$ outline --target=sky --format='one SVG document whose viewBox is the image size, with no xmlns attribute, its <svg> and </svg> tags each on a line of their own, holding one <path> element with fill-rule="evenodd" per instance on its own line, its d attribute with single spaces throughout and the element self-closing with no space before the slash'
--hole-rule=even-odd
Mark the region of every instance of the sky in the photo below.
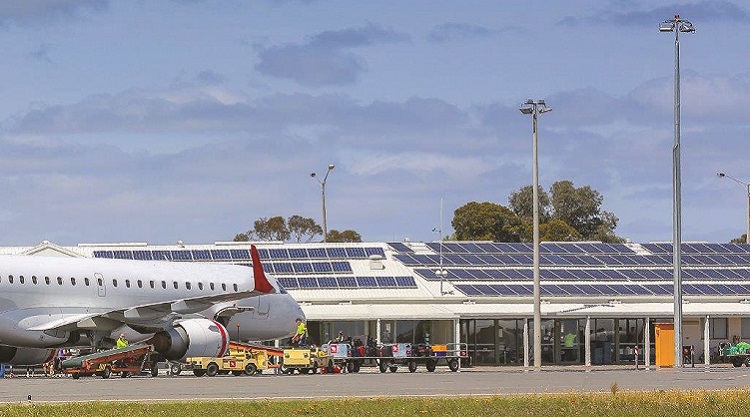
<svg viewBox="0 0 750 417">
<path fill-rule="evenodd" d="M 539 117 L 539 182 L 547 190 L 555 181 L 570 180 L 578 187 L 589 185 L 603 195 L 603 208 L 620 218 L 615 233 L 634 242 L 668 241 L 672 238 L 675 34 L 658 32 L 659 24 L 677 14 L 693 23 L 697 31 L 680 35 L 682 241 L 726 242 L 745 233 L 749 187 L 716 175 L 719 170 L 740 181 L 750 181 L 750 52 L 746 32 L 750 27 L 750 1 L 659 2 L 616 0 L 576 0 L 552 2 L 428 0 L 253 0 L 200 1 L 27 0 L 0 4 L 0 245 L 34 245 L 46 239 L 58 244 L 130 242 L 202 244 L 229 240 L 263 217 L 302 215 L 322 223 L 321 178 L 332 163 L 325 189 L 328 229 L 359 231 L 364 241 L 433 241 L 452 232 L 453 211 L 471 201 L 507 204 L 510 193 L 532 183 L 531 118 L 517 110 L 526 99 L 544 99 L 554 110 Z"/>
</svg>

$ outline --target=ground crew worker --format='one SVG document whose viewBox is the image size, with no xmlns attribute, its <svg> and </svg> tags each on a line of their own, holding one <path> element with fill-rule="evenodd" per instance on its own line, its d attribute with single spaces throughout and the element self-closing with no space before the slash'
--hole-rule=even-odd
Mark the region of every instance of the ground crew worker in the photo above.
<svg viewBox="0 0 750 417">
<path fill-rule="evenodd" d="M 334 340 L 338 343 L 342 343 L 345 342 L 346 338 L 345 337 L 344 331 L 339 331 L 337 338 Z"/>
<path fill-rule="evenodd" d="M 124 333 L 121 333 L 118 339 L 117 338 L 116 347 L 117 349 L 121 349 L 127 347 L 129 344 L 128 340 L 126 338 Z"/>
<path fill-rule="evenodd" d="M 297 329 L 295 334 L 292 338 L 292 346 L 307 346 L 308 331 L 306 325 L 301 318 L 296 318 Z"/>
</svg>

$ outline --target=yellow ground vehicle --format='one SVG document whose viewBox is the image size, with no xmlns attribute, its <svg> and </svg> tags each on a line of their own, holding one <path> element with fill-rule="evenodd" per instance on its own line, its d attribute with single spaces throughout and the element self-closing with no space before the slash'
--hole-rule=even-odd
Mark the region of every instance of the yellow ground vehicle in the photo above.
<svg viewBox="0 0 750 417">
<path fill-rule="evenodd" d="M 327 368 L 333 365 L 333 361 L 327 352 L 315 348 L 311 349 L 305 348 L 292 348 L 283 350 L 283 361 L 281 367 L 283 373 L 292 374 L 296 369 L 299 373 L 306 374 L 311 372 L 316 374 L 319 368 Z"/>
<path fill-rule="evenodd" d="M 262 350 L 250 350 L 246 351 L 231 351 L 230 355 L 222 357 L 190 357 L 186 359 L 186 363 L 182 367 L 183 370 L 192 370 L 195 376 L 214 376 L 218 374 L 226 374 L 231 373 L 236 376 L 244 374 L 252 376 L 268 368 L 268 358 L 266 352 Z"/>
</svg>

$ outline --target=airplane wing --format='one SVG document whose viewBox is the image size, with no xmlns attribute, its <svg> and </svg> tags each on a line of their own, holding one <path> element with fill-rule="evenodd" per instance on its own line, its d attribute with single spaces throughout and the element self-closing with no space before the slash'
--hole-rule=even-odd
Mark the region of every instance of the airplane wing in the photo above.
<svg viewBox="0 0 750 417">
<path fill-rule="evenodd" d="M 83 313 L 73 312 L 59 316 L 55 319 L 27 328 L 27 330 L 46 331 L 54 330 L 69 331 L 80 329 L 116 329 L 124 324 L 134 326 L 148 327 L 162 323 L 170 323 L 184 314 L 193 314 L 206 310 L 215 304 L 236 301 L 261 295 L 275 293 L 276 289 L 267 279 L 263 270 L 257 250 L 253 244 L 251 251 L 254 274 L 254 290 L 219 294 L 151 303 L 132 306 L 125 308 Z M 226 308 L 222 314 L 225 316 L 241 312 L 248 309 L 241 307 Z"/>
</svg>

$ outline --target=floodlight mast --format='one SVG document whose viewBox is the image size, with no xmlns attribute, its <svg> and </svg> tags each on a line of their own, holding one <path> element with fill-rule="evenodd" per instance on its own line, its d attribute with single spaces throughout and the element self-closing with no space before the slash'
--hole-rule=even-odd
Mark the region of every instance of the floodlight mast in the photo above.
<svg viewBox="0 0 750 417">
<path fill-rule="evenodd" d="M 680 66 L 679 43 L 679 32 L 690 33 L 696 31 L 691 22 L 680 18 L 679 14 L 675 14 L 674 19 L 667 19 L 659 25 L 660 32 L 675 32 L 675 60 L 674 65 L 675 69 L 674 90 L 674 135 L 673 158 L 673 253 L 674 287 L 674 363 L 675 367 L 682 367 L 682 302 L 681 279 L 681 193 L 680 148 Z"/>
<path fill-rule="evenodd" d="M 326 201 L 326 196 L 325 191 L 326 187 L 327 179 L 331 171 L 335 168 L 335 164 L 329 164 L 325 175 L 322 181 L 317 178 L 317 174 L 314 172 L 310 174 L 310 177 L 317 180 L 321 186 L 322 204 L 323 238 L 323 242 L 327 242 L 327 224 Z"/>
<path fill-rule="evenodd" d="M 540 248 L 539 225 L 538 160 L 538 143 L 537 122 L 539 114 L 551 111 L 553 110 L 547 107 L 544 100 L 535 100 L 529 99 L 518 108 L 523 114 L 532 115 L 532 153 L 533 223 L 533 313 L 534 353 L 533 357 L 535 370 L 541 370 L 541 354 L 542 350 L 541 319 L 540 280 Z"/>
</svg>

